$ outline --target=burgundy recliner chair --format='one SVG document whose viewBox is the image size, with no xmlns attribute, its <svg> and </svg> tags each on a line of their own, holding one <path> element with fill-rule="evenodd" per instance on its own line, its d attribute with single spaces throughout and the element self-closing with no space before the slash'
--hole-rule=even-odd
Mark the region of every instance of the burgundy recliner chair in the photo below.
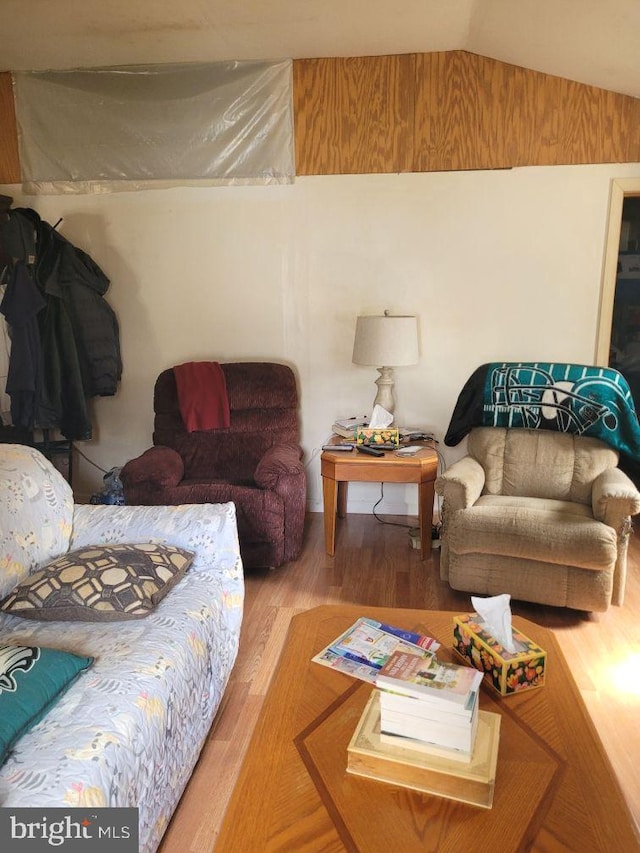
<svg viewBox="0 0 640 853">
<path fill-rule="evenodd" d="M 245 567 L 276 567 L 296 558 L 301 550 L 306 504 L 306 479 L 299 442 L 298 395 L 294 374 L 288 366 L 274 363 L 222 363 L 230 412 L 230 428 L 188 432 L 183 424 L 173 368 L 163 371 L 157 378 L 154 391 L 154 446 L 124 465 L 120 474 L 127 505 L 163 505 L 233 502 L 236 507 L 241 556 Z"/>
</svg>

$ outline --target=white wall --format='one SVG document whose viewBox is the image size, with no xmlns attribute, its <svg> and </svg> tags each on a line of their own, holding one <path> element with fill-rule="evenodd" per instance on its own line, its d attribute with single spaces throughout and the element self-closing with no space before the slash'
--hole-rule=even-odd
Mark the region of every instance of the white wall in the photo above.
<svg viewBox="0 0 640 853">
<path fill-rule="evenodd" d="M 61 232 L 101 265 L 112 281 L 107 297 L 120 319 L 124 374 L 118 394 L 93 402 L 94 438 L 78 447 L 104 470 L 122 464 L 151 444 L 153 383 L 161 369 L 192 359 L 234 360 L 271 359 L 291 364 L 297 372 L 301 394 L 302 434 L 309 474 L 309 509 L 321 510 L 318 450 L 334 417 L 368 413 L 375 391 L 376 370 L 350 363 L 355 319 L 358 313 L 417 313 L 421 331 L 421 360 L 418 366 L 396 369 L 397 421 L 429 429 L 442 439 L 461 386 L 475 367 L 490 360 L 560 360 L 593 363 L 611 177 L 640 177 L 640 164 L 516 169 L 495 171 L 299 178 L 293 186 L 178 189 L 91 196 L 24 197 L 17 186 L 0 189 L 14 198 L 14 206 L 31 206 L 53 225 L 62 216 Z M 379 512 L 417 512 L 413 487 L 388 485 Z M 76 493 L 80 501 L 101 487 L 101 472 L 80 458 L 76 467 Z M 362 485 L 350 489 L 350 510 L 369 512 L 381 493 L 378 485 Z M 462 455 L 463 445 L 442 449 L 447 463 Z"/>
</svg>

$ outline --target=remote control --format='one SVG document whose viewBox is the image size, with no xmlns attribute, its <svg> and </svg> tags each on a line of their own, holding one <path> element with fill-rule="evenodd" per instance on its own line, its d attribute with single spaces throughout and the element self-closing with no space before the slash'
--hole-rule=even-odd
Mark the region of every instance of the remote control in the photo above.
<svg viewBox="0 0 640 853">
<path fill-rule="evenodd" d="M 355 445 L 347 443 L 342 444 L 326 444 L 322 446 L 322 451 L 352 451 Z"/>
<path fill-rule="evenodd" d="M 356 448 L 359 452 L 378 457 L 384 456 L 384 451 L 365 445 L 357 445 Z"/>
</svg>

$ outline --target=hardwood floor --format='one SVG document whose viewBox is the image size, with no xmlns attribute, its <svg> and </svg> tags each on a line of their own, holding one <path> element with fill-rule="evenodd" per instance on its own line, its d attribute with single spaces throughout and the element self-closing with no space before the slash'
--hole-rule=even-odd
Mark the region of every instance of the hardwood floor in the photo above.
<svg viewBox="0 0 640 853">
<path fill-rule="evenodd" d="M 280 569 L 247 572 L 245 612 L 238 659 L 222 705 L 191 780 L 163 840 L 160 853 L 212 853 L 218 830 L 291 620 L 297 612 L 325 603 L 351 602 L 362 606 L 362 615 L 373 605 L 469 612 L 469 594 L 453 591 L 439 578 L 438 551 L 434 548 L 432 560 L 421 562 L 418 551 L 410 547 L 407 527 L 380 523 L 371 515 L 350 515 L 339 523 L 335 557 L 325 555 L 321 513 L 308 516 L 303 554 L 299 560 Z M 637 821 L 640 826 L 640 725 L 640 537 L 631 538 L 625 606 L 611 608 L 604 614 L 591 614 L 512 601 L 512 612 L 554 629 Z M 415 524 L 413 519 L 393 519 L 396 523 Z"/>
</svg>

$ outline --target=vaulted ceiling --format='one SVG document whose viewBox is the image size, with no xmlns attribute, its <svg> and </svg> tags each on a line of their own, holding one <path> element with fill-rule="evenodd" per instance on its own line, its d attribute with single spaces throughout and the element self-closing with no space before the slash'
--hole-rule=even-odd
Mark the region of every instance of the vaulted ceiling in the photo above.
<svg viewBox="0 0 640 853">
<path fill-rule="evenodd" d="M 176 0 L 0 0 L 0 70 L 59 69 L 154 63 L 336 56 L 358 56 L 464 50 L 517 65 L 640 98 L 640 0 Z"/>
</svg>

